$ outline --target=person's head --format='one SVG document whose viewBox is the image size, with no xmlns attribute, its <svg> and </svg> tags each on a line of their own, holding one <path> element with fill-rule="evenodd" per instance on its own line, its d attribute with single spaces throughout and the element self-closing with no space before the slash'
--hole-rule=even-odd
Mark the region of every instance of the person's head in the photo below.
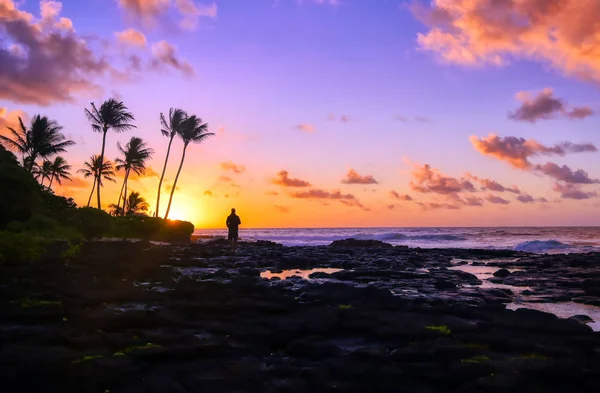
<svg viewBox="0 0 600 393">
<path fill-rule="evenodd" d="M 231 211 L 232 214 L 235 214 L 236 213 L 236 209 L 234 208 L 232 208 Z"/>
</svg>

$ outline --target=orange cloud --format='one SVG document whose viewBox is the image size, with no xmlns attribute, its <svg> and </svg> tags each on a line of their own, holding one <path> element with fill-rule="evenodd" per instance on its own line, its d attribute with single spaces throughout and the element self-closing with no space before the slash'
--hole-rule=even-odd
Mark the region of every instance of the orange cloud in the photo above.
<svg viewBox="0 0 600 393">
<path fill-rule="evenodd" d="M 406 194 L 400 194 L 397 192 L 393 190 L 389 192 L 392 198 L 403 201 L 412 201 L 413 199 L 410 195 Z"/>
<path fill-rule="evenodd" d="M 287 207 L 278 205 L 274 205 L 274 208 L 279 211 L 283 213 L 289 213 L 290 211 L 291 210 Z"/>
<path fill-rule="evenodd" d="M 286 187 L 308 187 L 312 185 L 308 182 L 300 179 L 294 178 L 290 178 L 288 171 L 282 170 L 277 175 L 271 182 L 274 184 Z"/>
<path fill-rule="evenodd" d="M 245 166 L 241 165 L 237 165 L 230 161 L 229 162 L 225 162 L 221 163 L 221 168 L 224 170 L 230 170 L 235 173 L 238 174 L 245 172 L 246 168 Z"/>
<path fill-rule="evenodd" d="M 541 155 L 548 156 L 554 155 L 563 156 L 569 153 L 592 152 L 598 152 L 596 146 L 590 143 L 586 144 L 576 144 L 569 142 L 565 142 L 551 146 L 545 146 L 532 139 L 527 139 L 512 136 L 504 137 L 499 137 L 494 134 L 489 134 L 489 136 L 481 139 L 475 136 L 469 138 L 475 149 L 484 155 L 489 155 L 507 162 L 515 168 L 526 169 L 532 166 L 528 159 L 533 156 L 537 156 Z"/>
<path fill-rule="evenodd" d="M 500 66 L 507 64 L 511 58 L 520 57 L 544 62 L 567 74 L 586 81 L 600 82 L 600 25 L 596 22 L 600 17 L 600 3 L 596 0 L 523 0 L 517 1 L 475 0 L 432 0 L 428 6 L 419 1 L 413 5 L 412 10 L 416 17 L 429 26 L 429 30 L 424 34 L 419 33 L 417 39 L 421 49 L 436 52 L 444 62 L 473 66 L 485 64 Z"/>
<path fill-rule="evenodd" d="M 204 196 L 212 197 L 213 195 L 212 191 L 208 190 L 207 189 L 204 193 Z"/>
<path fill-rule="evenodd" d="M 157 25 L 161 22 L 169 20 L 169 12 L 173 11 L 179 15 L 180 19 L 179 24 L 183 29 L 190 30 L 194 30 L 197 26 L 200 17 L 216 18 L 218 9 L 216 3 L 206 4 L 202 4 L 196 3 L 192 0 L 118 0 L 119 6 L 129 15 L 138 20 L 142 21 L 145 25 L 153 27 Z"/>
<path fill-rule="evenodd" d="M 423 166 L 416 166 L 412 173 L 414 181 L 410 181 L 410 185 L 413 190 L 423 193 L 434 193 L 446 195 L 465 191 L 466 192 L 474 192 L 475 188 L 471 182 L 465 179 L 461 178 L 460 179 L 443 175 L 437 169 L 433 169 L 427 164 Z"/>
<path fill-rule="evenodd" d="M 62 187 L 67 188 L 89 188 L 91 184 L 87 181 L 79 177 L 72 177 L 71 180 L 65 179 L 63 182 Z"/>
<path fill-rule="evenodd" d="M 378 184 L 378 183 L 374 178 L 372 175 L 368 175 L 364 176 L 359 175 L 354 169 L 350 169 L 345 178 L 344 178 L 340 181 L 344 184 Z"/>
<path fill-rule="evenodd" d="M 132 28 L 119 32 L 115 33 L 118 42 L 127 45 L 142 47 L 146 47 L 147 43 L 147 40 L 145 35 L 139 31 Z"/>
<path fill-rule="evenodd" d="M 279 194 L 279 193 L 275 191 L 267 191 L 266 190 L 265 195 L 274 196 L 280 195 Z"/>
<path fill-rule="evenodd" d="M 300 124 L 299 124 L 293 127 L 295 129 L 309 133 L 312 133 L 316 131 L 316 129 L 313 125 L 304 123 Z"/>
<path fill-rule="evenodd" d="M 27 114 L 23 111 L 19 110 L 8 111 L 6 108 L 0 107 L 0 135 L 8 136 L 11 132 L 6 128 L 9 127 L 16 129 L 19 127 L 19 116 L 26 125 L 29 119 Z"/>
<path fill-rule="evenodd" d="M 516 97 L 522 104 L 517 110 L 509 114 L 509 118 L 520 121 L 524 121 L 534 123 L 539 120 L 555 118 L 558 114 L 564 114 L 567 118 L 574 119 L 581 119 L 593 115 L 594 111 L 588 107 L 573 107 L 570 110 L 564 100 L 554 97 L 554 93 L 551 88 L 547 88 L 533 96 L 528 92 L 521 92 L 517 93 Z"/>
</svg>

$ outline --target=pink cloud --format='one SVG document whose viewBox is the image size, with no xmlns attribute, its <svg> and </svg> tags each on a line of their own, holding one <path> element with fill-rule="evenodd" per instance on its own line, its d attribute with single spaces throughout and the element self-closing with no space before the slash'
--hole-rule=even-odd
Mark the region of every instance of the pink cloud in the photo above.
<svg viewBox="0 0 600 393">
<path fill-rule="evenodd" d="M 152 60 L 151 64 L 153 69 L 158 70 L 164 70 L 168 68 L 172 68 L 181 72 L 184 76 L 191 77 L 195 75 L 195 72 L 193 68 L 187 61 L 179 59 L 177 53 L 177 48 L 171 44 L 164 40 L 163 40 L 153 44 L 151 49 L 152 53 Z"/>
<path fill-rule="evenodd" d="M 364 210 L 368 210 L 365 206 L 360 203 L 356 197 L 352 194 L 343 194 L 340 190 L 336 190 L 331 192 L 325 190 L 319 189 L 311 189 L 311 190 L 299 192 L 292 193 L 290 196 L 294 198 L 302 199 L 327 200 L 336 200 L 340 202 L 349 206 L 353 206 L 358 207 Z"/>
<path fill-rule="evenodd" d="M 497 192 L 509 192 L 517 194 L 520 194 L 520 191 L 517 186 L 506 187 L 494 180 L 489 179 L 485 178 L 480 178 L 471 174 L 467 173 L 467 177 L 479 183 L 483 186 L 484 190 L 487 190 Z"/>
<path fill-rule="evenodd" d="M 289 213 L 290 211 L 291 210 L 287 207 L 278 205 L 274 205 L 274 208 L 280 212 L 285 213 Z"/>
<path fill-rule="evenodd" d="M 558 181 L 562 181 L 566 183 L 583 184 L 599 183 L 600 179 L 593 179 L 589 177 L 588 173 L 581 169 L 573 171 L 572 169 L 565 165 L 560 166 L 552 162 L 548 162 L 543 165 L 536 165 L 534 169 Z"/>
<path fill-rule="evenodd" d="M 511 203 L 511 202 L 498 196 L 496 196 L 492 194 L 488 194 L 485 198 L 488 202 L 495 204 L 501 204 L 506 205 Z"/>
<path fill-rule="evenodd" d="M 528 92 L 519 92 L 516 97 L 522 104 L 517 110 L 509 114 L 510 119 L 534 123 L 539 120 L 555 119 L 558 115 L 562 114 L 571 119 L 581 119 L 593 115 L 594 111 L 588 107 L 576 107 L 569 109 L 564 100 L 554 97 L 554 93 L 551 88 L 547 88 L 533 96 Z"/>
<path fill-rule="evenodd" d="M 490 134 L 485 138 L 479 138 L 473 135 L 469 138 L 475 149 L 484 155 L 488 155 L 507 162 L 515 168 L 524 169 L 530 168 L 533 165 L 529 162 L 529 158 L 535 156 L 563 156 L 568 153 L 597 152 L 596 146 L 590 143 L 584 144 L 576 144 L 569 142 L 565 142 L 551 146 L 546 146 L 532 139 L 527 139 L 512 136 L 504 137 L 500 137 L 494 134 Z"/>
<path fill-rule="evenodd" d="M 311 133 L 315 132 L 316 130 L 316 129 L 313 125 L 305 123 L 304 123 L 294 126 L 293 128 L 304 132 Z"/>
<path fill-rule="evenodd" d="M 583 191 L 579 185 L 562 183 L 556 182 L 553 188 L 555 192 L 559 192 L 562 198 L 567 199 L 582 200 L 594 198 L 598 196 L 597 191 Z"/>
<path fill-rule="evenodd" d="M 406 194 L 400 194 L 394 190 L 390 191 L 390 193 L 392 198 L 403 201 L 412 201 L 413 199 L 410 195 Z"/>
<path fill-rule="evenodd" d="M 471 182 L 465 179 L 461 178 L 460 179 L 443 175 L 437 169 L 433 169 L 427 164 L 423 166 L 416 166 L 412 173 L 414 179 L 409 183 L 412 189 L 418 192 L 425 193 L 452 194 L 465 191 L 467 192 L 471 192 L 475 191 L 475 188 Z"/>
<path fill-rule="evenodd" d="M 195 30 L 201 17 L 216 19 L 218 11 L 215 1 L 209 4 L 198 3 L 192 0 L 118 0 L 119 7 L 129 16 L 149 27 L 155 27 L 162 24 L 169 24 L 171 20 L 170 16 L 176 13 L 179 19 L 179 26 L 186 30 Z"/>
<path fill-rule="evenodd" d="M 421 206 L 424 210 L 437 210 L 441 209 L 452 210 L 456 210 L 460 209 L 460 207 L 456 205 L 447 203 L 427 202 L 423 203 L 421 202 L 417 202 L 417 204 Z"/>
<path fill-rule="evenodd" d="M 372 175 L 368 175 L 364 176 L 359 175 L 354 169 L 350 169 L 345 178 L 344 178 L 340 181 L 344 184 L 378 184 L 378 183 L 374 178 Z"/>
<path fill-rule="evenodd" d="M 41 2 L 39 19 L 27 12 L 19 10 L 13 0 L 3 0 L 0 4 L 0 24 L 3 28 L 3 36 L 12 46 L 8 49 L 0 48 L 0 99 L 21 103 L 46 106 L 56 102 L 75 102 L 75 95 L 92 95 L 102 92 L 101 87 L 93 80 L 109 73 L 113 69 L 105 59 L 93 53 L 86 40 L 76 34 L 71 20 L 60 16 L 62 3 L 50 1 Z"/>
<path fill-rule="evenodd" d="M 528 194 L 522 194 L 518 196 L 517 197 L 516 199 L 521 202 L 526 204 L 529 203 L 534 203 L 535 199 L 534 197 Z"/>
<path fill-rule="evenodd" d="M 312 185 L 308 182 L 300 179 L 294 178 L 290 178 L 288 171 L 282 170 L 277 175 L 271 182 L 274 184 L 286 187 L 308 187 Z"/>
</svg>

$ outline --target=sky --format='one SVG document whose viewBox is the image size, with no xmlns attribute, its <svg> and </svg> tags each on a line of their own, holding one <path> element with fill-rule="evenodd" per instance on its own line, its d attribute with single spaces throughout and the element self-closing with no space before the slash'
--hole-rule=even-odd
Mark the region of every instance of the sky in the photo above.
<svg viewBox="0 0 600 393">
<path fill-rule="evenodd" d="M 600 225 L 600 134 L 598 119 L 600 101 L 600 3 L 596 0 L 376 0 L 67 0 L 62 1 L 0 0 L 0 133 L 7 135 L 6 127 L 39 113 L 59 122 L 68 138 L 77 143 L 64 156 L 72 166 L 72 180 L 52 188 L 85 207 L 93 183 L 76 172 L 91 155 L 100 153 L 102 136 L 92 131 L 83 110 L 112 97 L 123 102 L 135 117 L 136 130 L 107 134 L 107 158 L 117 158 L 117 141 L 124 145 L 133 135 L 143 138 L 155 152 L 145 176 L 131 179 L 128 190 L 138 191 L 155 211 L 158 182 L 169 140 L 161 135 L 159 115 L 177 107 L 203 118 L 215 136 L 197 145 L 190 145 L 173 198 L 170 218 L 191 220 L 198 228 L 221 228 L 230 209 L 235 206 L 245 227 L 499 226 Z M 160 212 L 164 213 L 181 157 L 183 142 L 174 141 L 163 185 Z M 106 184 L 102 192 L 103 207 L 116 202 L 123 178 L 119 173 L 115 184 Z"/>
</svg>

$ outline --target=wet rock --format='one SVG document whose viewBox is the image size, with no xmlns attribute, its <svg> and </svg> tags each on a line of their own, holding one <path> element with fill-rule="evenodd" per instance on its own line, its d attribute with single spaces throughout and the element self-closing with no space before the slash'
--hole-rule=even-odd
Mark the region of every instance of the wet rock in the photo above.
<svg viewBox="0 0 600 393">
<path fill-rule="evenodd" d="M 593 321 L 593 319 L 586 315 L 576 315 L 569 318 L 569 319 L 584 323 L 594 322 Z"/>
<path fill-rule="evenodd" d="M 505 268 L 502 268 L 493 273 L 493 276 L 496 277 L 503 278 L 507 277 L 511 274 L 509 270 Z"/>
</svg>

